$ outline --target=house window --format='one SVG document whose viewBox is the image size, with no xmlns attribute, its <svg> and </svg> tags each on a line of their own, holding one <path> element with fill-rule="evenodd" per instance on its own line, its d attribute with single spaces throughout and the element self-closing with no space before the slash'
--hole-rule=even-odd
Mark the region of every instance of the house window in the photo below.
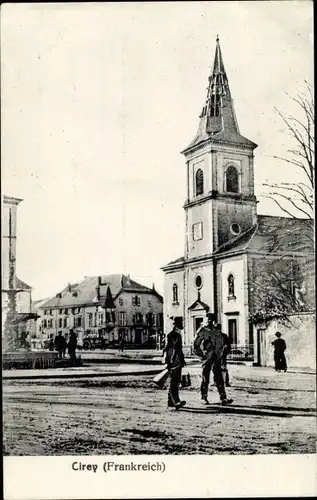
<svg viewBox="0 0 317 500">
<path fill-rule="evenodd" d="M 228 319 L 228 334 L 231 344 L 233 344 L 237 345 L 238 344 L 237 333 L 237 320 L 235 319 Z"/>
<path fill-rule="evenodd" d="M 82 325 L 82 318 L 80 315 L 77 319 L 77 327 L 81 327 Z"/>
<path fill-rule="evenodd" d="M 233 274 L 229 274 L 227 281 L 228 281 L 228 298 L 235 298 L 234 282 L 234 278 Z"/>
<path fill-rule="evenodd" d="M 226 173 L 226 183 L 225 187 L 227 192 L 235 193 L 239 193 L 239 175 L 236 167 L 235 167 L 231 165 L 227 168 Z"/>
<path fill-rule="evenodd" d="M 134 296 L 132 296 L 132 305 L 139 306 L 140 306 L 141 302 L 140 297 L 136 295 Z"/>
<path fill-rule="evenodd" d="M 148 326 L 153 326 L 154 322 L 153 320 L 155 315 L 154 316 L 152 312 L 146 314 L 146 322 Z"/>
<path fill-rule="evenodd" d="M 68 318 L 64 318 L 63 323 L 64 328 L 67 328 L 68 326 Z"/>
<path fill-rule="evenodd" d="M 136 323 L 139 324 L 143 324 L 143 315 L 140 313 L 136 313 Z"/>
<path fill-rule="evenodd" d="M 58 321 L 59 327 L 60 328 L 62 328 L 63 322 L 62 318 L 59 318 L 59 323 Z"/>
<path fill-rule="evenodd" d="M 76 308 L 72 308 L 72 314 L 76 314 Z"/>
<path fill-rule="evenodd" d="M 53 310 L 50 310 L 49 313 L 51 315 L 53 315 Z"/>
<path fill-rule="evenodd" d="M 88 327 L 92 327 L 93 325 L 93 313 L 88 313 Z"/>
<path fill-rule="evenodd" d="M 151 307 L 152 305 L 152 303 L 150 299 L 148 302 L 148 307 Z"/>
<path fill-rule="evenodd" d="M 102 326 L 103 322 L 103 312 L 99 312 L 98 315 L 97 322 L 97 326 Z"/>
<path fill-rule="evenodd" d="M 69 312 L 70 311 L 66 308 L 64 311 L 65 314 L 68 314 Z"/>
<path fill-rule="evenodd" d="M 122 306 L 123 306 L 124 302 L 122 298 L 119 298 L 119 305 Z"/>
<path fill-rule="evenodd" d="M 203 171 L 202 169 L 198 169 L 195 176 L 195 186 L 196 196 L 203 194 L 204 190 L 204 176 Z"/>
<path fill-rule="evenodd" d="M 45 318 L 43 321 L 43 327 L 45 327 L 46 329 L 47 325 L 47 321 Z"/>
<path fill-rule="evenodd" d="M 176 304 L 178 303 L 178 288 L 177 284 L 174 284 L 173 287 L 173 303 Z"/>
<path fill-rule="evenodd" d="M 61 315 L 63 313 L 63 309 L 59 309 L 59 314 Z"/>
<path fill-rule="evenodd" d="M 126 326 L 127 322 L 127 319 L 126 312 L 119 312 L 118 319 L 119 325 L 122 326 Z"/>
</svg>

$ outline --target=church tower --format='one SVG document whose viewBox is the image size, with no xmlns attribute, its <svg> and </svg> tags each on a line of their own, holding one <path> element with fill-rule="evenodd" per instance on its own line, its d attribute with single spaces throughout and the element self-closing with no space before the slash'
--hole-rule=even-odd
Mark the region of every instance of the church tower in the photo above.
<svg viewBox="0 0 317 500">
<path fill-rule="evenodd" d="M 241 135 L 235 113 L 228 80 L 223 61 L 218 37 L 217 36 L 214 64 L 208 80 L 207 96 L 201 112 L 198 130 L 194 139 L 183 152 L 186 160 L 187 174 L 187 194 L 185 204 L 185 248 L 184 257 L 171 262 L 162 268 L 165 273 L 164 286 L 164 312 L 166 332 L 172 325 L 172 320 L 182 324 L 185 345 L 190 345 L 208 312 L 215 313 L 224 330 L 230 332 L 232 338 L 239 338 L 239 342 L 244 342 L 247 319 L 248 295 L 244 284 L 247 278 L 247 268 L 243 258 L 236 256 L 228 258 L 226 252 L 227 244 L 255 226 L 257 221 L 256 206 L 257 202 L 254 193 L 254 177 L 253 152 L 257 145 Z"/>
<path fill-rule="evenodd" d="M 187 167 L 187 199 L 184 206 L 186 216 L 185 261 L 210 255 L 219 247 L 248 229 L 256 222 L 256 199 L 254 195 L 254 179 L 253 152 L 257 145 L 240 134 L 237 119 L 235 113 L 227 76 L 224 65 L 218 36 L 217 38 L 213 68 L 208 80 L 207 96 L 201 112 L 198 131 L 194 139 L 182 153 L 185 155 Z"/>
</svg>

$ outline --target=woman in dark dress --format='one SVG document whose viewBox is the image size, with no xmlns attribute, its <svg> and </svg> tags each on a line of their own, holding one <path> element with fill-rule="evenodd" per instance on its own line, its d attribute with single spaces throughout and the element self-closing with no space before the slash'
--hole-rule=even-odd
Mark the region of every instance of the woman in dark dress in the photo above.
<svg viewBox="0 0 317 500">
<path fill-rule="evenodd" d="M 276 332 L 275 337 L 276 335 L 277 339 L 271 343 L 274 347 L 274 353 L 275 371 L 279 372 L 282 370 L 286 372 L 287 370 L 287 364 L 285 356 L 286 344 L 285 340 L 281 338 L 281 334 L 280 332 Z"/>
</svg>

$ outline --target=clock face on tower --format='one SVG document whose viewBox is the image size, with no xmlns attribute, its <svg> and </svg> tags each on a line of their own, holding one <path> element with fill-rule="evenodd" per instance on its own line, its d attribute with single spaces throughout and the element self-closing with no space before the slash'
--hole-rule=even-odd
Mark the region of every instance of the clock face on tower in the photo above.
<svg viewBox="0 0 317 500">
<path fill-rule="evenodd" d="M 193 224 L 193 238 L 195 241 L 203 238 L 203 227 L 202 222 L 197 223 Z"/>
</svg>

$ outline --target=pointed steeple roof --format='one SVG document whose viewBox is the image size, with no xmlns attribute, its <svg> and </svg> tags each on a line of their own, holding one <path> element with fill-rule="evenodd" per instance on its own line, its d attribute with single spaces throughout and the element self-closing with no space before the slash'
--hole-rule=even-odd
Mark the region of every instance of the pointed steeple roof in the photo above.
<svg viewBox="0 0 317 500">
<path fill-rule="evenodd" d="M 208 79 L 208 84 L 206 100 L 201 112 L 199 128 L 195 138 L 183 152 L 185 152 L 200 143 L 211 139 L 215 143 L 220 142 L 238 146 L 251 148 L 253 149 L 258 146 L 244 137 L 240 133 L 235 113 L 227 76 L 224 65 L 219 39 L 217 35 L 214 62 L 212 71 Z"/>
</svg>

